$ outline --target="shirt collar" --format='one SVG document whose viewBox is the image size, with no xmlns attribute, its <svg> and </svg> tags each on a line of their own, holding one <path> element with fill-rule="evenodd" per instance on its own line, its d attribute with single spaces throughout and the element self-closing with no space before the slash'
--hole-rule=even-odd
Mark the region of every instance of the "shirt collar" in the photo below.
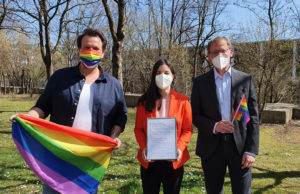
<svg viewBox="0 0 300 194">
<path fill-rule="evenodd" d="M 105 73 L 100 65 L 98 65 L 98 69 L 100 70 L 101 74 L 96 80 L 95 82 L 97 83 L 102 82 L 106 83 L 107 79 L 106 71 Z M 84 77 L 80 72 L 79 68 L 80 62 L 79 62 L 77 66 L 75 75 L 81 77 L 79 78 L 84 78 Z"/>
<path fill-rule="evenodd" d="M 98 69 L 100 70 L 101 74 L 97 79 L 95 82 L 98 83 L 98 82 L 102 82 L 106 83 L 107 77 L 106 73 L 105 73 L 100 65 L 98 65 Z"/>
<path fill-rule="evenodd" d="M 214 70 L 214 78 L 216 79 L 221 78 L 221 77 L 218 72 L 217 72 L 215 67 L 213 68 Z M 228 70 L 224 75 L 223 77 L 227 75 L 227 76 L 231 77 L 231 69 L 232 71 L 231 67 L 231 65 Z"/>
</svg>

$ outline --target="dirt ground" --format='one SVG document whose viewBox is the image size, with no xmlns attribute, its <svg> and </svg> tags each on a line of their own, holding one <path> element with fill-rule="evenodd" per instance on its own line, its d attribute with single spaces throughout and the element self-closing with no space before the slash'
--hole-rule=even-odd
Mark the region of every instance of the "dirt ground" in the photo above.
<svg viewBox="0 0 300 194">
<path fill-rule="evenodd" d="M 274 138 L 275 138 L 280 142 L 291 143 L 295 143 L 300 144 L 300 120 L 291 120 L 290 122 L 284 125 L 266 124 L 262 125 L 264 126 L 268 126 L 274 128 L 276 132 L 275 131 Z"/>
</svg>

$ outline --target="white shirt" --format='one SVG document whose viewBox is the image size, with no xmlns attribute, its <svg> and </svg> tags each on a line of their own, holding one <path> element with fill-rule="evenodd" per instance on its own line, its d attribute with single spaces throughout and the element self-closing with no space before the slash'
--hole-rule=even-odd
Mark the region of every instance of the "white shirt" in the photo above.
<svg viewBox="0 0 300 194">
<path fill-rule="evenodd" d="M 170 100 L 170 95 L 169 95 L 165 97 L 162 97 L 161 100 L 161 106 L 160 110 L 157 110 L 156 115 L 157 118 L 163 118 L 168 117 L 169 108 Z"/>
<path fill-rule="evenodd" d="M 73 128 L 82 129 L 88 131 L 92 131 L 92 113 L 93 97 L 91 88 L 92 84 L 93 83 L 85 83 L 83 86 L 79 99 L 78 106 L 77 106 L 75 118 L 72 126 Z"/>
</svg>

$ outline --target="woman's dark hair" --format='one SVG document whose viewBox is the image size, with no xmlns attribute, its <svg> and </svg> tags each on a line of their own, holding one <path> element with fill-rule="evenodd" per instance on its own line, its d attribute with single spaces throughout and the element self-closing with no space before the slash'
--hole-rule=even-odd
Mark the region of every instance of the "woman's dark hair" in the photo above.
<svg viewBox="0 0 300 194">
<path fill-rule="evenodd" d="M 145 110 L 149 112 L 153 112 L 156 104 L 155 105 L 156 101 L 157 100 L 161 98 L 161 94 L 159 93 L 159 89 L 156 84 L 155 82 L 155 78 L 158 70 L 160 66 L 165 64 L 166 65 L 169 67 L 173 75 L 175 75 L 174 67 L 173 66 L 168 60 L 164 59 L 159 59 L 154 65 L 152 71 L 151 81 L 149 86 L 147 90 L 140 98 L 138 102 L 138 104 L 144 104 L 145 106 Z M 158 109 L 160 109 L 160 104 L 159 107 Z"/>
</svg>

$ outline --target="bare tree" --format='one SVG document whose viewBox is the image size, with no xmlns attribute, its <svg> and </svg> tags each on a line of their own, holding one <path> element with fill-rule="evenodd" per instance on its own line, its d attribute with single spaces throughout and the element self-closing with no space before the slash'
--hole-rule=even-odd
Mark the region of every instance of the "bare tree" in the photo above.
<svg viewBox="0 0 300 194">
<path fill-rule="evenodd" d="M 171 49 L 173 45 L 179 45 L 184 46 L 184 44 L 188 42 L 187 41 L 187 39 L 183 39 L 184 34 L 188 36 L 189 38 L 189 33 L 191 33 L 191 29 L 193 28 L 194 24 L 194 20 L 189 17 L 187 16 L 189 16 L 188 12 L 190 11 L 192 2 L 191 0 L 172 0 L 172 4 L 171 9 L 169 26 L 167 25 L 169 29 L 169 49 Z M 189 39 L 188 39 L 189 42 L 191 40 Z"/>
<path fill-rule="evenodd" d="M 65 17 L 66 13 L 70 10 L 70 0 L 59 0 L 54 3 L 50 1 L 46 0 L 36 1 L 38 0 L 33 0 L 29 3 L 34 3 L 28 6 L 25 4 L 30 2 L 23 1 L 22 5 L 20 1 L 15 1 L 18 12 L 25 14 L 30 17 L 33 21 L 38 23 L 38 35 L 39 39 L 40 51 L 42 58 L 46 68 L 47 78 L 49 79 L 53 71 L 52 60 L 52 56 L 56 51 L 60 42 L 62 31 L 67 22 L 65 21 Z M 58 32 L 56 41 L 53 46 L 53 40 L 51 37 L 52 33 L 51 28 L 52 25 L 58 25 Z"/>
<path fill-rule="evenodd" d="M 295 29 L 299 36 L 300 32 L 300 6 L 299 8 L 295 2 L 295 0 L 292 0 L 291 6 L 288 8 L 291 10 L 292 14 L 292 18 L 291 22 L 293 29 Z"/>
<path fill-rule="evenodd" d="M 19 21 L 16 17 L 15 12 L 15 10 L 13 6 L 13 0 L 1 0 L 0 3 L 0 30 L 12 30 L 17 32 L 24 33 L 26 34 L 27 32 L 24 28 L 24 27 Z"/>
<path fill-rule="evenodd" d="M 152 14 L 149 10 L 149 6 L 148 1 L 144 4 L 140 0 L 138 4 L 133 4 L 128 6 L 128 18 L 126 28 L 126 38 L 124 41 L 124 52 L 123 50 L 125 64 L 123 72 L 124 74 L 124 91 L 136 93 L 141 93 L 145 92 L 151 79 L 151 72 L 153 63 L 159 58 L 158 54 L 157 43 L 156 35 L 153 29 Z M 141 10 L 138 13 L 137 10 Z"/>
<path fill-rule="evenodd" d="M 203 58 L 203 62 L 205 57 L 202 51 L 204 50 L 206 41 L 215 33 L 220 31 L 217 21 L 218 18 L 223 11 L 226 5 L 219 0 L 206 0 L 207 4 L 203 5 L 200 0 L 149 0 L 145 1 L 138 1 L 134 6 L 130 5 L 128 13 L 129 17 L 126 29 L 127 39 L 125 42 L 125 47 L 126 68 L 133 66 L 138 68 L 134 71 L 123 70 L 126 72 L 126 86 L 130 86 L 128 79 L 135 79 L 129 75 L 132 72 L 138 72 L 139 79 L 144 80 L 135 84 L 139 91 L 145 91 L 150 81 L 151 68 L 156 60 L 160 58 L 167 58 L 173 63 L 177 71 L 175 88 L 182 93 L 189 94 L 191 84 L 191 75 L 193 75 L 197 68 L 190 68 L 199 65 L 199 52 Z M 203 13 L 201 9 L 203 7 L 205 8 Z M 193 62 L 196 57 L 197 61 Z"/>
<path fill-rule="evenodd" d="M 256 46 L 255 50 L 257 54 L 252 54 L 252 56 L 257 56 L 257 59 L 251 58 L 245 66 L 249 67 L 250 65 L 255 67 L 253 75 L 255 79 L 257 90 L 257 98 L 260 115 L 262 115 L 266 102 L 277 102 L 281 100 L 284 95 L 283 92 L 291 78 L 290 76 L 287 76 L 291 70 L 291 65 L 290 67 L 292 56 L 292 47 L 290 42 L 282 40 L 285 36 L 284 36 L 287 29 L 285 26 L 286 20 L 288 18 L 286 8 L 288 7 L 287 2 L 275 0 L 266 0 L 264 1 L 258 1 L 254 3 L 253 2 L 245 1 L 235 5 L 248 9 L 257 16 L 259 26 L 256 32 L 260 32 L 256 36 L 260 38 L 257 43 L 252 43 Z M 245 46 L 240 52 L 244 52 L 247 53 Z M 237 65 L 244 59 L 237 59 Z M 243 55 L 245 59 L 248 56 Z"/>
<path fill-rule="evenodd" d="M 28 93 L 32 91 L 33 87 L 35 87 L 38 83 L 43 84 L 44 82 L 43 78 L 45 73 L 41 59 L 38 54 L 38 49 L 35 44 L 31 44 L 32 40 L 28 39 L 28 37 L 21 33 L 12 32 L 14 36 L 8 35 L 1 31 L 0 35 L 1 39 L 0 44 L 1 49 L 0 62 L 1 65 L 0 68 L 1 81 L 5 87 L 4 92 L 9 91 L 7 86 L 10 86 L 10 92 Z M 14 90 L 14 88 L 17 88 L 21 86 L 20 90 Z"/>
<path fill-rule="evenodd" d="M 7 1 L 6 0 L 2 0 L 0 3 L 0 15 L 1 13 L 0 18 L 0 30 L 3 29 L 3 26 L 5 18 L 7 17 L 9 4 L 10 4 L 11 0 Z"/>
<path fill-rule="evenodd" d="M 77 17 L 78 14 L 73 14 L 74 19 L 66 18 L 66 14 L 77 7 L 83 5 L 95 3 L 95 1 L 90 1 L 86 2 L 78 0 L 77 1 L 65 0 L 32 0 L 16 1 L 14 0 L 14 8 L 15 13 L 18 13 L 18 16 L 27 26 L 32 28 L 31 32 L 39 37 L 40 52 L 44 63 L 46 68 L 47 78 L 49 78 L 53 72 L 52 56 L 57 50 L 61 42 L 63 31 L 68 23 L 75 22 L 80 20 L 80 15 Z"/>
<path fill-rule="evenodd" d="M 126 4 L 125 0 L 116 0 L 113 2 L 117 3 L 118 9 L 118 18 L 117 27 L 116 25 L 109 5 L 108 4 L 107 0 L 102 0 L 105 10 L 108 21 L 111 34 L 113 40 L 112 53 L 112 74 L 120 81 L 121 85 L 123 85 L 122 64 L 122 57 L 121 53 L 123 45 L 123 41 L 125 37 L 125 33 L 124 28 L 126 21 Z"/>
<path fill-rule="evenodd" d="M 6 90 L 7 83 L 7 81 L 10 75 L 10 68 L 12 57 L 11 59 L 10 54 L 12 51 L 11 45 L 7 35 L 3 32 L 0 32 L 0 50 L 1 48 L 0 57 L 0 77 L 1 75 L 0 80 L 1 86 L 4 86 L 4 90 L 3 93 L 6 94 L 7 88 Z"/>
<path fill-rule="evenodd" d="M 218 27 L 217 19 L 224 11 L 228 3 L 224 3 L 220 0 L 195 0 L 193 3 L 193 8 L 195 13 L 196 21 L 196 25 L 195 29 L 196 31 L 194 37 L 194 46 L 192 68 L 193 66 L 193 77 L 197 76 L 198 72 L 203 73 L 206 71 L 204 63 L 206 57 L 205 50 L 205 45 L 209 39 L 213 36 L 218 32 L 228 30 L 220 27 Z M 199 71 L 197 69 L 197 65 L 201 65 Z"/>
</svg>

